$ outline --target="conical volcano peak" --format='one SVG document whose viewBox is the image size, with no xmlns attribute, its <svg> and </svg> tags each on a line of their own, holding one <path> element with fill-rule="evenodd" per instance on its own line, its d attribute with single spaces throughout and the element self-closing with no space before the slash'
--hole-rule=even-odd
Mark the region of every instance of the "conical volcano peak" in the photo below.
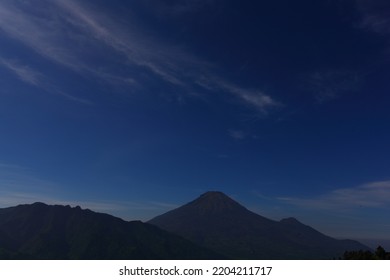
<svg viewBox="0 0 390 280">
<path fill-rule="evenodd" d="M 220 191 L 209 191 L 207 192 L 202 194 L 199 198 L 208 199 L 230 199 L 227 195 Z"/>
<path fill-rule="evenodd" d="M 152 219 L 149 223 L 190 240 L 201 246 L 211 249 L 231 259 L 329 259 L 338 256 L 346 250 L 354 248 L 366 248 L 358 243 L 345 243 L 327 236 L 301 223 L 294 218 L 288 218 L 278 222 L 269 219 L 250 211 L 220 191 L 210 191 L 201 195 L 196 199 L 184 205 Z"/>
<path fill-rule="evenodd" d="M 218 191 L 210 191 L 203 194 L 198 198 L 188 204 L 188 206 L 196 208 L 202 211 L 208 211 L 208 213 L 223 211 L 234 210 L 241 209 L 239 210 L 246 209 L 238 203 L 222 192 Z"/>
<path fill-rule="evenodd" d="M 297 219 L 293 217 L 288 217 L 290 218 L 285 218 L 279 221 L 282 223 L 289 224 L 301 224 Z"/>
</svg>

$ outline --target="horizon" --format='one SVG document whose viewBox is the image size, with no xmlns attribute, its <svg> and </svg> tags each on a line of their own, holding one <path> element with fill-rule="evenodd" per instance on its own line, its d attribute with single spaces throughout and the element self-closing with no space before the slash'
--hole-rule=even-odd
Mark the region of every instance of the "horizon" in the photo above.
<svg viewBox="0 0 390 280">
<path fill-rule="evenodd" d="M 48 206 L 61 206 L 65 207 L 78 208 L 82 210 L 88 210 L 92 211 L 96 213 L 104 214 L 108 214 L 114 217 L 120 218 L 124 221 L 129 222 L 136 221 L 140 221 L 144 223 L 148 223 L 152 219 L 169 212 L 172 210 L 179 208 L 194 201 L 199 199 L 203 196 L 208 193 L 220 193 L 230 199 L 232 199 L 231 197 L 220 191 L 216 190 L 206 191 L 190 201 L 188 201 L 183 204 L 168 210 L 162 213 L 159 213 L 155 216 L 144 219 L 145 220 L 135 218 L 129 219 L 124 218 L 126 217 L 117 216 L 113 213 L 95 210 L 89 208 L 83 207 L 80 205 L 62 204 L 57 202 L 48 203 L 37 201 L 30 203 L 26 203 L 14 205 L 9 207 L 14 207 L 26 205 L 30 205 L 40 203 L 44 204 Z M 322 233 L 336 239 L 343 240 L 349 239 L 358 241 L 374 250 L 379 246 L 386 248 L 390 248 L 390 238 L 371 238 L 355 236 L 333 236 L 320 231 Z M 250 211 L 256 213 L 256 214 L 274 221 L 279 222 L 284 219 L 288 219 L 292 218 L 297 220 L 302 223 L 302 221 L 292 216 L 287 217 L 287 216 L 280 219 L 273 219 L 269 217 L 260 215 L 262 213 L 257 213 L 249 209 L 244 205 L 233 199 L 237 203 L 245 208 Z M 304 224 L 317 230 L 317 228 L 313 227 L 309 224 Z M 7 207 L 0 207 L 0 209 L 7 208 Z"/>
<path fill-rule="evenodd" d="M 373 250 L 380 246 L 386 249 L 390 247 L 390 238 L 370 238 L 347 236 L 335 236 L 327 235 L 333 238 L 341 240 L 355 240 L 369 247 Z M 57 206 L 70 207 L 74 209 L 79 208 L 82 210 L 89 210 L 101 214 L 108 214 L 114 217 L 122 219 L 124 221 L 129 222 L 136 221 L 140 221 L 144 223 L 148 223 L 150 219 L 146 220 L 136 219 L 126 219 L 119 216 L 115 216 L 115 214 L 103 212 L 95 211 L 91 209 L 82 207 L 78 205 L 51 204 L 37 201 L 30 204 L 22 204 L 11 206 L 12 207 L 27 205 L 30 205 L 38 203 L 42 203 L 48 206 Z M 187 204 L 195 200 L 199 199 L 205 194 L 211 192 L 220 192 L 218 191 L 208 191 L 202 194 L 198 197 L 193 200 L 186 203 L 177 207 L 178 208 Z M 167 212 L 157 214 L 157 215 L 151 218 L 156 218 L 162 215 L 167 213 L 172 210 L 176 209 L 176 208 L 168 210 Z M 283 219 L 287 219 L 291 218 L 295 219 L 295 217 L 285 217 L 280 220 L 269 219 L 279 223 Z M 309 224 L 302 223 L 317 230 Z M 251 211 L 251 210 L 240 204 L 242 206 Z M 323 232 L 319 231 L 323 234 L 328 235 Z M 261 216 L 261 214 L 257 213 L 256 214 Z M 298 222 L 303 222 L 298 219 Z M 221 192 L 224 196 L 226 194 Z M 262 216 L 262 217 L 269 218 L 269 217 Z M 228 195 L 227 197 L 231 199 Z"/>
<path fill-rule="evenodd" d="M 0 208 L 41 201 L 48 204 L 75 205 L 116 216 L 126 220 L 136 219 L 144 221 L 189 202 L 210 189 L 221 191 L 255 213 L 274 220 L 293 217 L 327 235 L 364 239 L 390 239 L 390 188 L 390 82 L 390 23 L 387 16 L 390 4 L 387 0 L 290 1 L 286 0 L 270 1 L 172 0 L 144 1 L 137 3 L 121 0 L 110 1 L 48 0 L 30 1 L 6 0 L 0 3 Z"/>
</svg>

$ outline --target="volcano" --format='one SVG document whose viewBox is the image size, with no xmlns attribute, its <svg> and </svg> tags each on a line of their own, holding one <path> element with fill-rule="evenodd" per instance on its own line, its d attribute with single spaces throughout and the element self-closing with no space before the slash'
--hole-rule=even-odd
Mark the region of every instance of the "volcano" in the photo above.
<svg viewBox="0 0 390 280">
<path fill-rule="evenodd" d="M 231 259 L 329 259 L 338 258 L 347 250 L 369 250 L 366 246 L 356 241 L 350 240 L 338 240 L 323 234 L 309 226 L 303 224 L 294 218 L 288 218 L 277 222 L 250 211 L 223 193 L 216 191 L 212 191 L 203 194 L 198 198 L 180 207 L 152 219 L 148 222 L 165 230 L 183 237 L 199 245 L 210 249 Z"/>
</svg>

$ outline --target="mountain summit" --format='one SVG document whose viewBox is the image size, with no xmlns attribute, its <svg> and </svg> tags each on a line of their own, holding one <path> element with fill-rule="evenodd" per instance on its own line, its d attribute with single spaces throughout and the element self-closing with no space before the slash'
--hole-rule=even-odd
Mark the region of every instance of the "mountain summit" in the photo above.
<svg viewBox="0 0 390 280">
<path fill-rule="evenodd" d="M 201 246 L 211 249 L 232 259 L 328 259 L 340 257 L 347 250 L 368 249 L 365 246 L 355 241 L 347 240 L 337 240 L 323 234 L 293 218 L 288 218 L 277 222 L 250 211 L 240 204 L 221 192 L 214 191 L 204 193 L 198 198 L 180 207 L 152 219 L 149 223 L 188 239 Z"/>
<path fill-rule="evenodd" d="M 148 222 L 174 233 L 178 233 L 193 240 L 203 239 L 205 234 L 219 235 L 220 231 L 230 235 L 240 235 L 243 228 L 251 227 L 255 225 L 260 225 L 263 227 L 269 227 L 273 225 L 273 221 L 256 214 L 250 211 L 223 193 L 215 191 L 211 191 L 203 194 L 196 199 L 182 206 L 157 217 Z"/>
<path fill-rule="evenodd" d="M 195 211 L 197 211 L 199 215 L 203 214 L 210 215 L 219 213 L 221 212 L 226 213 L 226 211 L 230 212 L 243 211 L 247 211 L 247 209 L 223 193 L 218 191 L 210 191 L 203 194 L 197 199 L 191 202 L 184 206 L 183 206 L 182 210 L 185 209 Z"/>
</svg>

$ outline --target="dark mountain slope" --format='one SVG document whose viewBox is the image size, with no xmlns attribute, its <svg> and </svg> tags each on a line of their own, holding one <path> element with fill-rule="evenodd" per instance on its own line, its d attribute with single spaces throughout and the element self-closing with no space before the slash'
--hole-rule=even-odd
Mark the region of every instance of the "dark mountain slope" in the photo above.
<svg viewBox="0 0 390 280">
<path fill-rule="evenodd" d="M 83 210 L 79 207 L 73 208 L 66 206 L 49 206 L 42 203 L 35 203 L 31 205 L 21 205 L 14 207 L 0 209 L 0 258 L 5 259 L 114 259 L 212 259 L 221 257 L 209 250 L 201 248 L 182 238 L 169 233 L 154 226 L 137 221 L 131 222 L 126 222 L 118 218 L 105 214 L 96 213 L 89 210 Z"/>
<path fill-rule="evenodd" d="M 340 257 L 346 250 L 367 249 L 369 248 L 364 245 L 354 240 L 339 240 L 325 235 L 309 226 L 303 224 L 294 218 L 288 218 L 280 221 L 277 226 L 281 228 L 282 235 L 285 239 L 302 248 L 307 252 L 315 258 L 326 259 Z"/>
<path fill-rule="evenodd" d="M 366 249 L 364 245 L 354 241 L 340 241 L 327 236 L 291 218 L 277 222 L 263 217 L 248 210 L 221 192 L 207 192 L 192 202 L 152 219 L 148 222 L 170 232 L 175 233 L 203 246 L 234 259 L 329 259 L 341 256 L 345 250 Z"/>
</svg>

